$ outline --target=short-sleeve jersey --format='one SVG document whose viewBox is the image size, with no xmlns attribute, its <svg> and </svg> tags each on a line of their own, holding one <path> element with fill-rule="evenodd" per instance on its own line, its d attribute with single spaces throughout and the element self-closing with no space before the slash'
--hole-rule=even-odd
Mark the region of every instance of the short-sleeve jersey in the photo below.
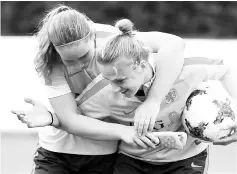
<svg viewBox="0 0 237 174">
<path fill-rule="evenodd" d="M 179 76 L 161 104 L 159 115 L 157 117 L 155 126 L 153 131 L 184 131 L 181 119 L 181 114 L 187 99 L 190 94 L 201 82 L 211 80 L 218 80 L 227 72 L 228 68 L 221 60 L 214 60 L 203 58 L 190 58 L 185 60 L 185 64 Z M 110 117 L 122 124 L 127 125 L 133 125 L 135 109 L 142 103 L 137 97 L 127 98 L 120 93 L 114 93 L 110 84 L 100 75 L 94 79 L 77 99 L 78 106 L 86 116 L 94 116 L 94 118 L 100 118 L 104 115 L 103 119 Z M 119 147 L 119 152 L 127 155 L 131 157 L 157 164 L 165 162 L 172 162 L 188 158 L 196 155 L 207 148 L 208 144 L 199 142 L 194 138 L 188 136 L 186 145 L 184 146 L 183 150 L 169 149 L 162 149 L 158 147 L 151 150 L 136 148 L 122 142 Z"/>
<path fill-rule="evenodd" d="M 228 68 L 226 65 L 224 65 L 222 60 L 214 60 L 203 58 L 190 58 L 185 60 L 185 64 L 180 75 L 179 76 L 161 104 L 159 113 L 156 119 L 155 125 L 153 131 L 184 131 L 184 128 L 182 124 L 181 115 L 188 97 L 194 89 L 203 82 L 210 80 L 219 80 L 227 72 Z M 187 142 L 183 150 L 159 148 L 154 149 L 150 150 L 145 149 L 135 148 L 123 142 L 120 144 L 119 151 L 131 157 L 146 161 L 159 164 L 159 162 L 172 162 L 188 158 L 194 156 L 198 154 L 207 148 L 208 144 L 207 143 L 203 143 L 192 137 L 188 134 Z M 141 103 L 136 97 L 129 99 L 123 100 L 125 99 L 121 97 L 117 97 L 117 99 L 113 101 L 111 108 L 112 115 L 118 120 L 120 120 L 125 124 L 130 125 L 133 123 L 134 111 Z"/>
<path fill-rule="evenodd" d="M 94 140 L 69 134 L 63 130 L 48 126 L 41 129 L 39 133 L 39 145 L 48 150 L 56 152 L 73 154 L 90 155 L 100 155 L 109 154 L 113 153 L 117 151 L 117 141 L 102 141 Z M 96 65 L 96 59 L 94 58 L 91 62 L 87 70 L 85 71 L 76 72 L 71 74 L 67 74 L 64 68 L 60 67 L 54 68 L 50 79 L 50 83 L 45 84 L 44 87 L 46 94 L 47 98 L 52 98 L 64 95 L 72 92 L 76 94 L 80 94 L 84 91 L 89 89 L 85 87 L 90 83 L 93 84 L 92 80 L 100 73 Z M 107 37 L 114 34 L 119 31 L 116 28 L 109 25 L 99 24 L 94 24 L 96 31 L 96 46 L 98 47 L 105 41 Z M 91 108 L 92 113 L 87 116 L 92 117 L 106 121 L 106 117 L 108 117 L 108 109 L 104 105 L 98 107 L 102 108 L 98 111 L 95 106 L 95 108 Z"/>
</svg>

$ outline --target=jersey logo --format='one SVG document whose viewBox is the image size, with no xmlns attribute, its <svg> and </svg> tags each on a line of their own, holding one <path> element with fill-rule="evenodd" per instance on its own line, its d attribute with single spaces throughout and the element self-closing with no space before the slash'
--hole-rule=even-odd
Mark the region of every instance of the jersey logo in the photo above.
<svg viewBox="0 0 237 174">
<path fill-rule="evenodd" d="M 170 124 L 167 126 L 170 127 L 174 124 L 178 122 L 180 120 L 180 116 L 181 116 L 178 112 L 174 111 L 169 114 Z"/>
<path fill-rule="evenodd" d="M 164 128 L 164 124 L 162 120 L 157 120 L 159 121 L 156 121 L 153 129 L 156 131 L 160 130 L 160 129 Z"/>
<path fill-rule="evenodd" d="M 176 91 L 173 87 L 166 96 L 165 98 L 166 104 L 169 104 L 174 102 L 178 97 L 178 96 Z"/>
<path fill-rule="evenodd" d="M 126 115 L 129 115 L 130 114 L 136 110 L 136 108 L 131 111 L 127 111 L 129 112 L 124 111 L 125 116 Z"/>
</svg>

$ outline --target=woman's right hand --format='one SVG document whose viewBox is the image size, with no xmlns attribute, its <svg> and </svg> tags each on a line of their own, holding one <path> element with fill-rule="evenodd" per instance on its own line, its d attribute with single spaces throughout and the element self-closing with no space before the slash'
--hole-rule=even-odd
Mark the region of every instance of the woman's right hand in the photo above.
<svg viewBox="0 0 237 174">
<path fill-rule="evenodd" d="M 11 112 L 16 115 L 21 122 L 26 124 L 29 128 L 40 127 L 42 127 L 50 125 L 52 121 L 52 118 L 46 107 L 39 101 L 35 100 L 31 98 L 26 98 L 23 100 L 27 103 L 31 104 L 32 106 L 31 110 L 12 110 Z"/>
<path fill-rule="evenodd" d="M 120 129 L 121 132 L 120 133 L 121 140 L 128 144 L 133 146 L 134 147 L 139 147 L 145 149 L 152 148 L 156 148 L 159 143 L 160 142 L 158 137 L 152 134 L 148 134 L 140 136 L 137 134 L 134 126 L 124 126 L 124 130 Z"/>
</svg>

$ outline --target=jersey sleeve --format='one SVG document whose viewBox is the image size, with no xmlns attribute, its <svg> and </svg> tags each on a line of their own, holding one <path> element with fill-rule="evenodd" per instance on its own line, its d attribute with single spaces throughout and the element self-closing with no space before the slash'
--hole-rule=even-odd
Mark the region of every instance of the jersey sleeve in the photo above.
<svg viewBox="0 0 237 174">
<path fill-rule="evenodd" d="M 208 63 L 204 63 L 202 64 L 189 64 L 185 66 L 184 67 L 182 71 L 179 79 L 182 80 L 183 80 L 190 86 L 195 86 L 202 82 L 205 82 L 209 80 L 220 80 L 227 72 L 229 68 L 230 67 L 223 63 L 214 63 L 206 64 Z"/>
<path fill-rule="evenodd" d="M 43 88 L 43 89 L 45 93 L 47 98 L 53 98 L 67 94 L 71 92 L 70 88 L 64 75 L 64 71 L 63 70 L 59 68 L 54 68 L 50 77 L 50 83 L 44 83 Z M 42 79 L 41 80 L 42 82 Z"/>
</svg>

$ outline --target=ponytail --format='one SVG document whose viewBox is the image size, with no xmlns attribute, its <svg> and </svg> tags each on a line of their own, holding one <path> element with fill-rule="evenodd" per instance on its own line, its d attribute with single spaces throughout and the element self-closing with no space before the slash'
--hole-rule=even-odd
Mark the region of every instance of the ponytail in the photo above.
<svg viewBox="0 0 237 174">
<path fill-rule="evenodd" d="M 59 5 L 51 10 L 43 19 L 39 24 L 38 28 L 39 28 L 38 32 L 36 35 L 38 38 L 39 45 L 38 47 L 37 54 L 34 60 L 35 68 L 39 75 L 44 77 L 46 83 L 50 81 L 50 74 L 52 73 L 53 67 L 62 64 L 62 62 L 59 55 L 56 51 L 52 43 L 49 38 L 48 32 L 48 28 L 50 24 L 53 17 L 59 13 L 63 11 L 69 10 L 72 8 L 63 5 Z"/>
</svg>

